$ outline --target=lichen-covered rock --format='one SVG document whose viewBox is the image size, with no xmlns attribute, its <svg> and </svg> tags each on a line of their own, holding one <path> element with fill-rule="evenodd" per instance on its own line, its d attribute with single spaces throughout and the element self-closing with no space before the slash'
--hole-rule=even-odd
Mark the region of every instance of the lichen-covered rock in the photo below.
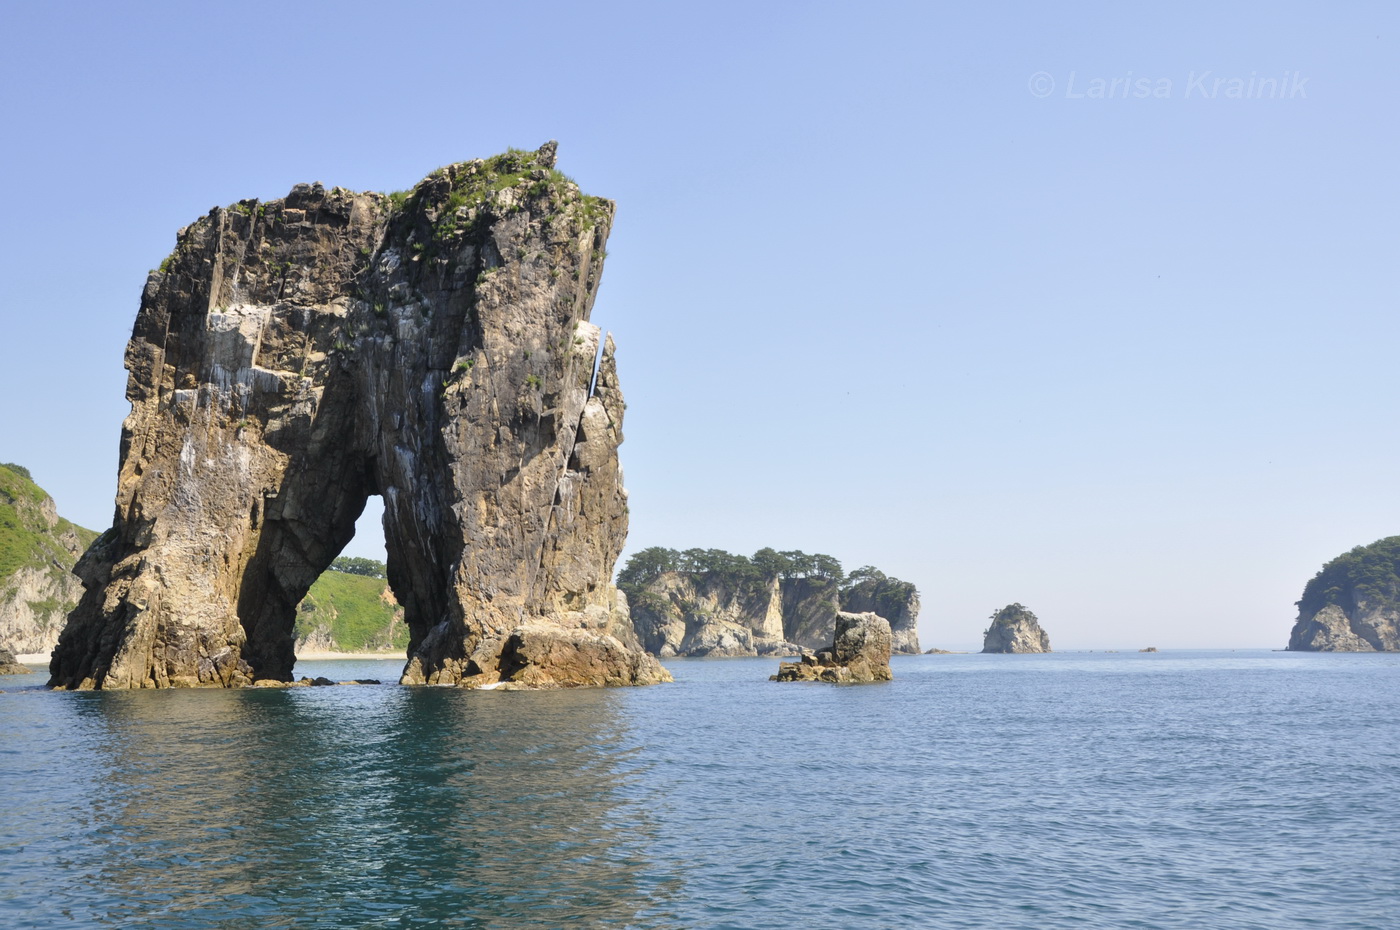
<svg viewBox="0 0 1400 930">
<path fill-rule="evenodd" d="M 983 653 L 1047 653 L 1052 651 L 1048 635 L 1040 626 L 1035 615 L 1019 603 L 1014 603 L 995 612 L 991 617 L 992 623 L 984 633 L 984 644 Z"/>
<path fill-rule="evenodd" d="M 1299 614 L 1292 630 L 1288 647 L 1289 651 L 1400 651 L 1400 537 L 1388 537 L 1366 546 L 1359 546 L 1327 563 L 1307 585 L 1298 604 Z"/>
<path fill-rule="evenodd" d="M 402 197 L 299 184 L 285 199 L 217 209 L 180 232 L 175 252 L 148 279 L 126 357 L 131 412 L 123 426 L 115 522 L 75 568 L 86 589 L 53 654 L 50 685 L 67 688 L 237 686 L 292 677 L 295 606 L 350 538 L 368 495 L 384 496 L 388 577 L 411 631 L 404 683 L 457 682 L 509 665 L 553 662 L 564 653 L 512 645 L 519 627 L 589 631 L 574 652 L 638 657 L 622 674 L 596 676 L 571 654 L 563 666 L 536 670 L 554 683 L 646 683 L 668 677 L 654 659 L 644 658 L 610 577 L 628 526 L 618 455 L 624 411 L 612 340 L 588 323 L 614 209 L 555 170 L 553 143 L 534 153 L 516 152 L 439 169 Z"/>
<path fill-rule="evenodd" d="M 779 663 L 779 673 L 769 678 L 774 681 L 823 681 L 835 683 L 858 683 L 893 680 L 890 664 L 892 636 L 889 622 L 875 613 L 854 614 L 842 612 L 837 615 L 834 641 L 831 647 L 816 654 L 805 653 L 797 663 Z"/>
<path fill-rule="evenodd" d="M 19 663 L 15 655 L 7 649 L 0 648 L 0 675 L 23 674 L 29 674 L 32 670 L 26 666 Z"/>
</svg>

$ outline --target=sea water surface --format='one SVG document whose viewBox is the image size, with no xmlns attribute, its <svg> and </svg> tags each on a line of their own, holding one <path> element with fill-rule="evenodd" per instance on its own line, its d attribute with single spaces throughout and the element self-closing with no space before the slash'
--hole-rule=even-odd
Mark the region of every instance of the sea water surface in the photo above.
<svg viewBox="0 0 1400 930">
<path fill-rule="evenodd" d="M 786 924 L 838 928 L 1368 928 L 1400 927 L 1400 841 L 1393 813 L 1400 788 L 1400 656 L 1234 652 L 896 657 L 894 683 L 860 686 L 769 683 L 774 659 L 668 661 L 677 683 L 642 689 L 532 693 L 372 686 L 281 690 L 49 693 L 38 675 L 0 680 L 0 927 L 14 928 L 549 927 L 756 928 Z M 301 663 L 298 674 L 395 681 L 400 662 Z"/>
</svg>

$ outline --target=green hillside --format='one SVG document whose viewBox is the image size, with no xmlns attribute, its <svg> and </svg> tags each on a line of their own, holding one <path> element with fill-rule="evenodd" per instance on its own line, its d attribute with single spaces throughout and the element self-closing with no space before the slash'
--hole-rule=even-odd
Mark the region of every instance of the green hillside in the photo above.
<svg viewBox="0 0 1400 930">
<path fill-rule="evenodd" d="M 373 563 L 378 572 L 368 574 L 362 560 L 337 559 L 333 566 L 317 580 L 299 606 L 295 629 L 297 641 L 306 641 L 310 636 L 313 644 L 321 643 L 327 650 L 348 652 L 369 651 L 406 651 L 409 637 L 402 610 L 393 600 L 383 576 L 383 564 Z"/>
<path fill-rule="evenodd" d="M 48 494 L 33 482 L 27 468 L 3 462 L 0 466 L 0 583 L 22 568 L 51 569 L 56 561 L 65 567 L 73 565 L 74 556 L 60 538 L 72 533 L 84 549 L 99 535 L 59 517 L 52 525 L 44 513 L 44 505 L 48 498 Z"/>
</svg>

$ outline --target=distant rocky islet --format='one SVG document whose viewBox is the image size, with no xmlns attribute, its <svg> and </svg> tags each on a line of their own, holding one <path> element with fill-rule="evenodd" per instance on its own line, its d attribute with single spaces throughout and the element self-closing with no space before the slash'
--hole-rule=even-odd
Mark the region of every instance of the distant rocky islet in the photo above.
<svg viewBox="0 0 1400 930">
<path fill-rule="evenodd" d="M 983 653 L 1002 654 L 1048 653 L 1052 651 L 1048 635 L 1041 627 L 1036 615 L 1019 603 L 1012 603 L 991 614 L 991 623 L 984 633 Z"/>
</svg>

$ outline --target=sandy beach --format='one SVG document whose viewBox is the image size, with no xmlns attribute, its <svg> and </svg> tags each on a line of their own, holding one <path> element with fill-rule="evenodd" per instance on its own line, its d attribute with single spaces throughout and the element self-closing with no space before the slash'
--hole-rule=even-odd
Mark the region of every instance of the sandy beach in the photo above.
<svg viewBox="0 0 1400 930">
<path fill-rule="evenodd" d="M 361 652 L 348 653 L 334 652 L 303 652 L 296 655 L 297 661 L 348 660 L 390 660 L 407 661 L 406 653 Z"/>
</svg>

